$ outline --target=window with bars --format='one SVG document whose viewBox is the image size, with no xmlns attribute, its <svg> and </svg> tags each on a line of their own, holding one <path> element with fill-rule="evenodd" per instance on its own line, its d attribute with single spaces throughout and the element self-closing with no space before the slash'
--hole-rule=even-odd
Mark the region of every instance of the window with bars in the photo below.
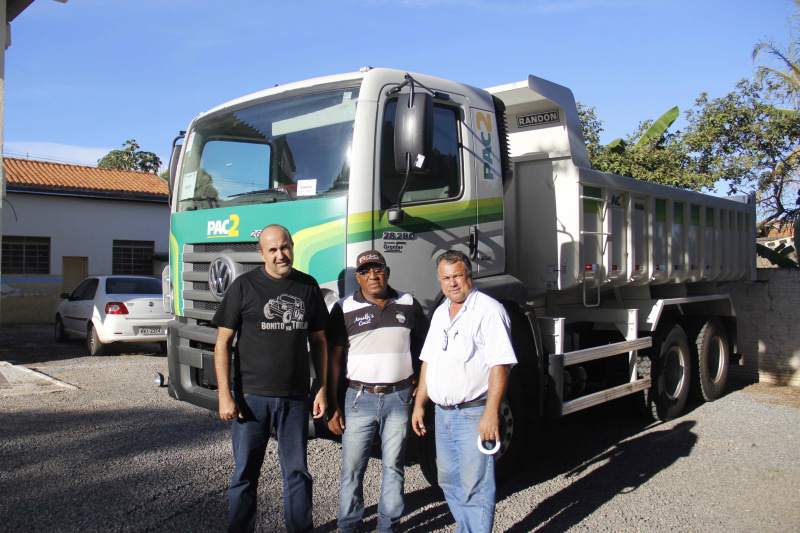
<svg viewBox="0 0 800 533">
<path fill-rule="evenodd" d="M 50 274 L 50 237 L 9 236 L 5 234 L 2 238 L 2 274 Z"/>
<path fill-rule="evenodd" d="M 140 275 L 153 276 L 154 241 L 114 240 L 113 247 L 112 274 Z"/>
</svg>

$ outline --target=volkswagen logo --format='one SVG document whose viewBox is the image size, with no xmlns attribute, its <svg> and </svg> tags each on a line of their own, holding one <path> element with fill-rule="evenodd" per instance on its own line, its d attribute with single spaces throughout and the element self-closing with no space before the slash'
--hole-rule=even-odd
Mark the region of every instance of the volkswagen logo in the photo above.
<svg viewBox="0 0 800 533">
<path fill-rule="evenodd" d="M 230 261 L 226 258 L 218 257 L 210 264 L 209 273 L 209 287 L 213 296 L 219 300 L 221 300 L 230 286 L 234 278 L 234 270 Z"/>
</svg>

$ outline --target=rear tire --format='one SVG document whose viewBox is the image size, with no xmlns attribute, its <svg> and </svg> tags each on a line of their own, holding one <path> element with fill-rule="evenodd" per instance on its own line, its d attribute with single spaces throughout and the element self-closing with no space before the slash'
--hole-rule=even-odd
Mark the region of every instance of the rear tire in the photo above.
<svg viewBox="0 0 800 533">
<path fill-rule="evenodd" d="M 55 321 L 55 341 L 58 343 L 66 343 L 69 339 L 69 335 L 66 333 L 63 322 L 59 314 Z"/>
<path fill-rule="evenodd" d="M 100 342 L 96 329 L 93 324 L 90 324 L 89 329 L 87 333 L 87 346 L 90 356 L 99 356 L 103 354 L 105 348 L 104 344 Z"/>
<path fill-rule="evenodd" d="M 722 321 L 716 317 L 712 317 L 700 325 L 699 330 L 694 330 L 694 334 L 690 338 L 694 343 L 690 348 L 692 355 L 692 368 L 691 395 L 694 400 L 714 401 L 723 395 L 727 380 L 730 356 L 730 345 L 727 331 Z"/>
<path fill-rule="evenodd" d="M 650 361 L 641 361 L 639 369 L 643 378 L 650 374 L 652 381 L 650 389 L 644 391 L 642 396 L 644 412 L 661 421 L 668 421 L 680 416 L 688 399 L 691 374 L 691 360 L 688 339 L 681 325 L 663 324 L 653 337 L 653 346 L 643 354 Z"/>
</svg>

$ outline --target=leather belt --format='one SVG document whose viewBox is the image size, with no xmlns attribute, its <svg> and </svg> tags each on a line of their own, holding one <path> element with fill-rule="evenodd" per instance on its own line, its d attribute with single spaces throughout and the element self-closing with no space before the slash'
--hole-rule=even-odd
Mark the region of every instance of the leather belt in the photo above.
<svg viewBox="0 0 800 533">
<path fill-rule="evenodd" d="M 446 410 L 461 409 L 483 406 L 487 403 L 486 397 L 481 399 L 474 400 L 454 405 L 442 405 L 436 404 L 441 408 Z"/>
<path fill-rule="evenodd" d="M 392 384 L 374 384 L 364 383 L 352 380 L 350 382 L 349 387 L 356 390 L 361 390 L 362 388 L 366 392 L 376 394 L 387 394 L 406 389 L 413 384 L 413 376 L 412 376 Z"/>
</svg>

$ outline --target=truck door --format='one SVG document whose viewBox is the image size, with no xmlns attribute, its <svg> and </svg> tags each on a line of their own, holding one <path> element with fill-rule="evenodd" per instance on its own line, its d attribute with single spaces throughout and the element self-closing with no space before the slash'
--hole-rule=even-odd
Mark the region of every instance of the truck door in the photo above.
<svg viewBox="0 0 800 533">
<path fill-rule="evenodd" d="M 470 255 L 470 229 L 476 225 L 477 209 L 474 194 L 473 167 L 464 151 L 464 142 L 469 132 L 463 121 L 468 109 L 466 98 L 450 93 L 447 100 L 434 99 L 433 150 L 429 157 L 430 170 L 427 174 L 413 176 L 402 200 L 405 216 L 403 222 L 395 226 L 388 224 L 386 209 L 396 204 L 405 176 L 394 169 L 394 126 L 397 95 L 382 96 L 379 109 L 379 140 L 377 164 L 378 181 L 374 198 L 374 234 L 375 248 L 383 252 L 391 271 L 389 283 L 397 289 L 412 293 L 427 310 L 438 301 L 441 293 L 435 270 L 435 258 L 445 250 L 455 249 Z"/>
<path fill-rule="evenodd" d="M 469 164 L 475 168 L 474 174 L 477 216 L 477 220 L 471 231 L 473 269 L 476 277 L 481 277 L 503 273 L 505 266 L 503 204 L 503 187 L 500 152 L 500 133 L 497 126 L 495 113 L 479 109 L 473 109 L 469 143 L 471 157 Z"/>
</svg>

